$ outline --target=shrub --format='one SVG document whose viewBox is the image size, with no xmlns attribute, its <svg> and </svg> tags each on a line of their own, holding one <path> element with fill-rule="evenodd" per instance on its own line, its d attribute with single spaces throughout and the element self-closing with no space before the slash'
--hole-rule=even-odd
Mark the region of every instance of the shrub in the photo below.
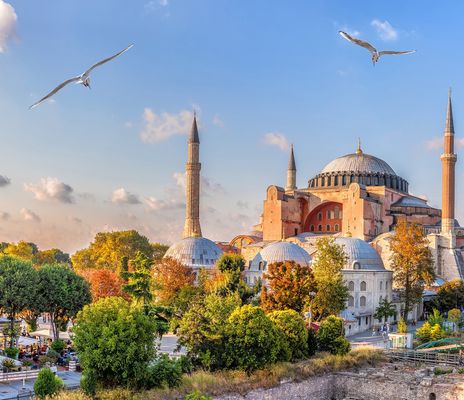
<svg viewBox="0 0 464 400">
<path fill-rule="evenodd" d="M 286 310 L 282 311 L 275 311 L 267 315 L 281 333 L 283 333 L 285 342 L 287 343 L 290 351 L 290 358 L 293 360 L 304 358 L 308 352 L 308 332 L 306 328 L 304 319 L 294 310 Z"/>
<path fill-rule="evenodd" d="M 55 360 L 52 362 L 56 362 L 60 356 L 60 354 L 56 351 L 51 348 L 50 348 L 47 353 L 47 355 L 49 358 Z"/>
<path fill-rule="evenodd" d="M 433 371 L 434 373 L 434 375 L 440 375 L 449 374 L 453 372 L 453 369 L 451 368 L 445 368 L 435 367 Z"/>
<path fill-rule="evenodd" d="M 464 368 L 458 368 L 457 371 L 459 374 L 464 374 Z"/>
<path fill-rule="evenodd" d="M 9 370 L 15 368 L 15 362 L 11 359 L 7 358 L 3 360 L 2 365 L 3 367 L 8 369 Z"/>
<path fill-rule="evenodd" d="M 10 358 L 16 359 L 19 353 L 19 349 L 15 347 L 6 347 L 4 351 L 6 356 Z"/>
<path fill-rule="evenodd" d="M 90 372 L 87 372 L 82 375 L 80 382 L 80 386 L 82 390 L 85 394 L 89 396 L 94 397 L 96 393 L 97 384 L 95 375 Z"/>
<path fill-rule="evenodd" d="M 317 333 L 318 345 L 320 350 L 330 352 L 331 354 L 335 354 L 342 355 L 348 353 L 350 349 L 350 344 L 346 339 L 343 334 L 343 320 L 340 318 L 332 315 L 322 322 L 319 329 Z"/>
<path fill-rule="evenodd" d="M 245 370 L 249 372 L 254 370 L 276 362 L 279 351 L 279 334 L 273 323 L 269 319 L 261 308 L 249 305 L 245 305 L 235 310 L 228 319 L 227 330 L 227 341 L 226 348 L 227 366 Z"/>
<path fill-rule="evenodd" d="M 51 345 L 51 349 L 58 353 L 60 353 L 64 350 L 65 346 L 65 342 L 62 340 L 58 339 L 58 340 L 53 341 Z"/>
<path fill-rule="evenodd" d="M 401 318 L 398 323 L 398 327 L 397 329 L 398 333 L 402 334 L 406 334 L 408 330 L 407 324 L 405 320 L 402 318 Z"/>
<path fill-rule="evenodd" d="M 416 330 L 416 336 L 420 343 L 426 343 L 432 341 L 441 339 L 445 337 L 446 333 L 441 327 L 438 323 L 433 325 L 427 320 L 422 327 Z"/>
<path fill-rule="evenodd" d="M 318 346 L 316 333 L 313 328 L 312 330 L 311 328 L 307 330 L 308 336 L 308 349 L 307 354 L 310 358 L 312 356 L 316 353 Z"/>
<path fill-rule="evenodd" d="M 36 396 L 41 399 L 45 399 L 46 396 L 51 396 L 57 393 L 63 386 L 63 381 L 57 376 L 48 368 L 43 368 L 45 369 L 41 369 L 36 380 L 34 384 L 34 391 Z"/>
<path fill-rule="evenodd" d="M 188 394 L 184 397 L 184 400 L 213 400 L 213 398 L 209 396 L 201 394 L 202 393 L 196 390 Z"/>
<path fill-rule="evenodd" d="M 48 356 L 46 355 L 41 355 L 43 356 L 39 356 L 39 360 L 38 361 L 39 365 L 41 368 L 45 366 L 50 366 L 50 365 L 55 363 L 56 359 Z"/>
<path fill-rule="evenodd" d="M 147 373 L 146 387 L 149 389 L 153 388 L 166 387 L 172 388 L 178 386 L 182 381 L 182 366 L 181 362 L 174 360 L 170 359 L 167 354 L 161 354 L 154 364 L 149 366 Z"/>
</svg>

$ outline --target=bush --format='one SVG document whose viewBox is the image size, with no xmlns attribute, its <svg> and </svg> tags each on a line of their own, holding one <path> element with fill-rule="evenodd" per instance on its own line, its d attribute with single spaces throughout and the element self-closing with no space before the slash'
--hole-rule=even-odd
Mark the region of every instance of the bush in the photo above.
<svg viewBox="0 0 464 400">
<path fill-rule="evenodd" d="M 56 361 L 56 359 L 48 356 L 46 355 L 41 355 L 43 356 L 39 356 L 39 358 L 38 362 L 40 367 L 49 366 L 55 363 Z"/>
<path fill-rule="evenodd" d="M 314 355 L 315 355 L 316 352 L 318 347 L 316 332 L 311 328 L 310 327 L 307 331 L 308 335 L 308 348 L 307 355 L 310 357 Z"/>
<path fill-rule="evenodd" d="M 446 333 L 441 327 L 438 323 L 433 325 L 427 320 L 422 327 L 416 330 L 416 336 L 421 344 L 441 339 L 446 337 Z"/>
<path fill-rule="evenodd" d="M 398 323 L 398 327 L 397 329 L 398 333 L 402 334 L 406 334 L 408 330 L 407 324 L 405 320 L 402 318 L 401 318 Z"/>
<path fill-rule="evenodd" d="M 308 352 L 308 332 L 306 328 L 304 319 L 294 310 L 286 310 L 284 311 L 275 311 L 269 314 L 268 316 L 280 332 L 284 335 L 284 339 L 287 344 L 290 351 L 290 359 L 293 360 L 305 358 Z"/>
<path fill-rule="evenodd" d="M 332 315 L 322 322 L 319 329 L 317 333 L 318 345 L 320 350 L 329 352 L 335 355 L 342 355 L 348 353 L 350 349 L 350 344 L 346 339 L 343 334 L 343 320 L 340 318 Z"/>
<path fill-rule="evenodd" d="M 168 387 L 170 388 L 179 386 L 182 381 L 182 366 L 181 362 L 174 360 L 170 359 L 167 354 L 161 354 L 161 355 L 156 362 L 148 367 L 147 374 L 146 387 L 149 389 L 153 388 Z"/>
<path fill-rule="evenodd" d="M 435 367 L 433 371 L 434 373 L 434 375 L 440 375 L 449 374 L 453 372 L 453 369 L 451 368 L 445 368 Z"/>
<path fill-rule="evenodd" d="M 58 339 L 58 340 L 53 341 L 51 345 L 51 349 L 58 353 L 60 353 L 64 350 L 65 346 L 65 342 L 62 340 Z"/>
<path fill-rule="evenodd" d="M 2 365 L 3 367 L 8 369 L 9 370 L 10 370 L 16 367 L 16 365 L 14 361 L 11 359 L 7 358 L 3 360 Z"/>
<path fill-rule="evenodd" d="M 81 376 L 80 385 L 81 388 L 84 393 L 89 396 L 94 397 L 96 393 L 97 383 L 94 374 L 87 372 Z"/>
<path fill-rule="evenodd" d="M 49 358 L 55 360 L 52 362 L 56 362 L 60 356 L 60 354 L 56 351 L 51 348 L 50 348 L 46 354 Z"/>
<path fill-rule="evenodd" d="M 4 352 L 7 357 L 14 359 L 16 359 L 19 353 L 19 349 L 15 347 L 8 347 L 4 349 Z"/>
<path fill-rule="evenodd" d="M 34 384 L 34 391 L 36 396 L 40 399 L 45 399 L 46 396 L 51 396 L 57 393 L 63 386 L 63 381 L 57 376 L 48 368 L 43 368 L 45 369 L 41 369 L 36 380 Z"/>
<path fill-rule="evenodd" d="M 228 319 L 227 330 L 227 334 L 226 355 L 228 367 L 242 369 L 248 372 L 276 362 L 279 351 L 279 334 L 273 323 L 269 319 L 261 308 L 249 305 L 245 305 L 235 310 Z"/>
<path fill-rule="evenodd" d="M 213 398 L 209 396 L 201 394 L 202 393 L 196 390 L 188 394 L 184 397 L 184 400 L 213 400 Z"/>
</svg>

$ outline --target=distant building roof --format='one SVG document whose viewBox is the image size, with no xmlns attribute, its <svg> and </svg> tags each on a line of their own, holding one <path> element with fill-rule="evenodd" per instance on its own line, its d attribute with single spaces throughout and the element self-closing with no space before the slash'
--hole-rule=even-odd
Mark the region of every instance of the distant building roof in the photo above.
<svg viewBox="0 0 464 400">
<path fill-rule="evenodd" d="M 432 208 L 427 204 L 426 200 L 421 199 L 416 197 L 404 196 L 396 202 L 391 205 L 393 207 L 397 206 L 408 207 L 428 208 Z"/>
</svg>

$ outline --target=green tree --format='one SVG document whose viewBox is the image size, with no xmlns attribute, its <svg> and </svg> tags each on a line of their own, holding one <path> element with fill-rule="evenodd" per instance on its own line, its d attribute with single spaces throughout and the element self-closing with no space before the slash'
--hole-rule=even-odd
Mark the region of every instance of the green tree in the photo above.
<svg viewBox="0 0 464 400">
<path fill-rule="evenodd" d="M 227 363 L 228 367 L 242 369 L 248 372 L 262 368 L 277 361 L 279 352 L 279 344 L 280 340 L 278 331 L 274 325 L 261 308 L 249 305 L 244 305 L 233 312 L 228 319 L 227 328 L 227 343 L 226 347 Z"/>
<path fill-rule="evenodd" d="M 444 320 L 445 320 L 443 316 L 437 309 L 433 309 L 433 310 L 432 314 L 428 316 L 427 321 L 433 326 L 437 324 L 441 327 L 445 326 L 444 325 Z"/>
<path fill-rule="evenodd" d="M 446 337 L 446 333 L 441 326 L 437 323 L 433 324 L 427 321 L 421 327 L 416 330 L 416 336 L 420 343 L 426 343 L 432 341 L 438 340 Z"/>
<path fill-rule="evenodd" d="M 24 260 L 32 261 L 34 257 L 38 252 L 38 248 L 36 244 L 30 242 L 20 241 L 17 243 L 9 243 L 3 250 L 3 254 L 12 256 L 20 258 Z"/>
<path fill-rule="evenodd" d="M 291 360 L 303 359 L 308 353 L 308 331 L 306 328 L 304 319 L 295 310 L 284 310 L 282 311 L 275 311 L 267 315 L 277 328 L 283 335 L 284 339 L 287 343 L 291 353 Z"/>
<path fill-rule="evenodd" d="M 459 308 L 464 306 L 464 281 L 460 279 L 457 279 L 446 282 L 438 289 L 436 298 L 434 299 L 434 303 L 441 312 L 445 312 L 453 308 Z"/>
<path fill-rule="evenodd" d="M 268 270 L 262 275 L 266 283 L 261 292 L 261 306 L 267 311 L 292 309 L 299 313 L 301 313 L 311 300 L 311 294 L 314 290 L 314 282 L 313 275 L 310 268 L 306 266 L 302 266 L 292 261 L 287 261 L 268 265 Z"/>
<path fill-rule="evenodd" d="M 42 251 L 39 251 L 34 255 L 32 260 L 34 265 L 41 266 L 39 265 L 58 263 L 71 264 L 71 260 L 69 254 L 65 253 L 58 249 L 54 248 L 46 250 Z"/>
<path fill-rule="evenodd" d="M 48 396 L 53 396 L 61 390 L 63 386 L 63 381 L 50 370 L 50 367 L 41 369 L 35 382 L 34 383 L 34 391 L 36 396 L 40 399 L 44 399 Z"/>
<path fill-rule="evenodd" d="M 460 310 L 455 308 L 448 311 L 448 318 L 454 325 L 454 330 L 457 331 L 462 321 L 462 315 Z"/>
<path fill-rule="evenodd" d="M 343 331 L 343 321 L 341 318 L 331 315 L 324 320 L 321 324 L 319 329 L 317 333 L 317 337 L 320 350 L 329 352 L 332 354 L 338 354 L 342 355 L 348 353 L 350 349 L 350 344 L 344 336 Z"/>
<path fill-rule="evenodd" d="M 88 248 L 78 251 L 71 257 L 73 265 L 76 270 L 89 269 L 109 269 L 118 273 L 123 258 L 134 260 L 139 251 L 149 258 L 153 258 L 154 254 L 154 249 L 152 245 L 146 237 L 141 235 L 135 230 L 128 231 L 108 232 L 101 232 L 96 235 L 94 240 Z"/>
<path fill-rule="evenodd" d="M 14 338 L 20 333 L 15 330 L 15 321 L 20 314 L 26 310 L 32 308 L 35 302 L 36 291 L 37 273 L 33 268 L 31 262 L 19 258 L 8 256 L 0 256 L 0 307 L 2 312 L 7 315 L 10 322 L 9 334 L 11 338 L 10 343 L 10 347 L 14 347 Z"/>
<path fill-rule="evenodd" d="M 409 224 L 402 218 L 396 226 L 395 231 L 390 243 L 390 248 L 392 252 L 391 261 L 394 282 L 401 290 L 401 298 L 405 305 L 403 312 L 403 318 L 407 321 L 407 314 L 412 310 L 413 306 L 421 301 L 423 290 L 426 284 L 432 284 L 435 279 L 434 267 L 428 240 L 424 233 L 422 228 L 416 224 Z"/>
<path fill-rule="evenodd" d="M 178 331 L 179 343 L 187 348 L 188 354 L 194 363 L 210 370 L 226 367 L 224 359 L 226 336 L 226 326 L 229 317 L 235 309 L 241 305 L 241 301 L 237 293 L 229 296 L 222 296 L 215 294 L 209 294 L 191 305 L 180 321 Z"/>
<path fill-rule="evenodd" d="M 153 284 L 151 267 L 152 269 L 152 259 L 148 257 L 142 252 L 138 252 L 134 260 L 131 262 L 132 268 L 132 272 L 123 272 L 122 277 L 127 280 L 127 284 L 123 285 L 123 290 L 132 297 L 133 301 L 137 304 L 141 304 L 145 307 L 152 303 L 153 299 Z"/>
<path fill-rule="evenodd" d="M 162 259 L 169 248 L 169 247 L 170 246 L 159 243 L 153 243 L 152 245 L 151 243 L 152 251 L 152 257 L 155 263 L 161 260 Z"/>
<path fill-rule="evenodd" d="M 316 243 L 317 254 L 312 266 L 315 281 L 316 293 L 311 302 L 311 306 L 315 319 L 319 320 L 329 315 L 338 315 L 346 306 L 346 302 L 348 298 L 348 289 L 345 283 L 341 272 L 345 265 L 347 258 L 342 245 L 338 245 L 333 237 L 325 237 L 317 240 Z"/>
<path fill-rule="evenodd" d="M 155 358 L 155 338 L 156 323 L 138 306 L 132 305 L 120 297 L 107 297 L 87 306 L 78 314 L 73 331 L 74 335 L 73 340 L 77 350 L 83 370 L 100 386 L 105 387 L 122 386 L 136 389 L 144 386 L 144 381 L 147 376 L 147 369 L 149 365 Z"/>
<path fill-rule="evenodd" d="M 375 318 L 381 322 L 386 322 L 389 317 L 393 317 L 396 313 L 396 309 L 394 305 L 386 298 L 384 298 L 384 299 L 380 301 L 378 307 L 377 307 L 375 312 L 374 317 Z"/>
<path fill-rule="evenodd" d="M 64 329 L 69 321 L 73 319 L 82 308 L 91 301 L 90 287 L 86 280 L 77 274 L 66 264 L 52 264 L 45 265 L 38 270 L 37 294 L 35 301 L 35 308 L 41 312 L 49 313 L 54 340 L 58 340 L 59 336 L 60 328 Z"/>
</svg>

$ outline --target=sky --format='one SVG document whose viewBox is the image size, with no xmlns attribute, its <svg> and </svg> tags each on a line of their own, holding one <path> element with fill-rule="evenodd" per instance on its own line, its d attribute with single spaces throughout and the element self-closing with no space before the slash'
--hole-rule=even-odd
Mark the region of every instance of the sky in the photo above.
<svg viewBox="0 0 464 400">
<path fill-rule="evenodd" d="M 228 241 L 237 234 L 248 232 L 259 220 L 266 189 L 270 184 L 285 185 L 289 144 L 294 143 L 298 186 L 302 187 L 332 159 L 355 151 L 359 136 L 364 151 L 387 161 L 398 174 L 409 181 L 412 194 L 426 197 L 432 206 L 441 206 L 441 153 L 448 87 L 452 87 L 458 159 L 456 167 L 457 216 L 464 224 L 464 169 L 461 156 L 464 145 L 463 107 L 464 103 L 464 62 L 462 21 L 464 2 L 402 1 L 381 2 L 242 0 L 40 0 L 28 1 L 0 0 L 0 241 L 33 241 L 43 249 L 57 247 L 71 253 L 88 245 L 97 232 L 134 228 L 154 242 L 172 243 L 181 237 L 185 210 L 184 191 L 188 133 L 194 108 L 198 114 L 201 145 L 202 178 L 201 221 L 203 235 L 214 240 Z M 65 79 L 79 74 L 91 65 L 133 43 L 134 47 L 117 59 L 93 71 L 90 90 L 80 85 L 71 85 L 32 111 L 28 107 Z M 402 50 L 417 49 L 417 53 L 404 56 L 384 56 L 374 68 L 367 51 L 346 41 L 337 34 L 341 29 L 382 49 Z"/>
</svg>

